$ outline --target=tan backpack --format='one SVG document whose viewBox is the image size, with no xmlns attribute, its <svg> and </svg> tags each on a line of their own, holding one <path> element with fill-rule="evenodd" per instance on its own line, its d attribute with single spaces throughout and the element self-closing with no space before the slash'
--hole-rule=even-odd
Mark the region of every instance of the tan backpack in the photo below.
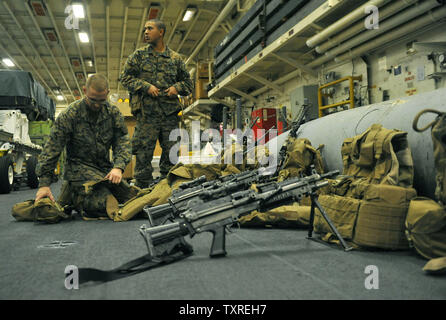
<svg viewBox="0 0 446 320">
<path fill-rule="evenodd" d="M 323 173 L 324 170 L 322 158 L 319 150 L 322 146 L 317 149 L 312 146 L 310 140 L 303 138 L 297 138 L 289 137 L 287 141 L 287 151 L 286 156 L 282 170 L 279 172 L 278 181 L 282 181 L 294 177 L 298 177 L 302 174 L 307 175 L 311 174 L 311 166 L 314 165 L 315 170 L 319 173 Z"/>
<path fill-rule="evenodd" d="M 406 235 L 412 247 L 422 256 L 428 259 L 442 257 L 446 257 L 446 209 L 445 211 L 446 198 L 446 113 L 431 109 L 426 109 L 419 112 L 414 119 L 413 124 L 413 129 L 419 133 L 431 128 L 436 175 L 436 179 L 435 200 L 424 197 L 419 197 L 411 201 L 406 221 Z M 421 116 L 427 113 L 434 113 L 438 115 L 436 119 L 423 128 L 418 128 L 418 122 Z"/>
<path fill-rule="evenodd" d="M 417 197 L 411 201 L 405 224 L 406 226 L 406 235 L 410 245 L 422 256 L 428 259 L 431 259 L 446 256 L 446 212 L 443 206 L 431 199 L 424 197 Z"/>
<path fill-rule="evenodd" d="M 436 175 L 436 184 L 435 197 L 442 205 L 446 205 L 446 114 L 432 109 L 426 109 L 419 112 L 414 119 L 413 124 L 413 129 L 417 132 L 423 132 L 430 128 L 432 137 Z M 436 119 L 422 129 L 418 128 L 418 122 L 420 117 L 427 113 L 434 113 L 438 115 Z"/>
<path fill-rule="evenodd" d="M 61 206 L 56 202 L 51 201 L 49 198 L 43 198 L 36 202 L 33 200 L 29 200 L 19 203 L 15 204 L 12 208 L 12 216 L 18 221 L 29 221 L 51 223 L 56 223 L 62 220 L 68 219 L 71 217 L 66 214 Z"/>
</svg>

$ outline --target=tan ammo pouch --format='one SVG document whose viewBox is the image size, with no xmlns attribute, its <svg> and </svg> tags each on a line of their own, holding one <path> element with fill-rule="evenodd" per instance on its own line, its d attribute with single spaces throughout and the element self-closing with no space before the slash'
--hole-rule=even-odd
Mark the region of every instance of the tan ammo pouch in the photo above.
<svg viewBox="0 0 446 320">
<path fill-rule="evenodd" d="M 406 236 L 409 242 L 410 246 L 415 248 L 418 253 L 425 258 L 430 259 L 446 256 L 446 212 L 443 206 L 431 199 L 424 197 L 417 197 L 411 201 L 405 223 L 406 227 Z"/>
<path fill-rule="evenodd" d="M 381 184 L 397 185 L 405 187 L 412 187 L 413 181 L 413 162 L 407 139 L 407 132 L 396 130 L 391 130 L 384 128 L 379 124 L 374 124 L 363 133 L 352 138 L 348 138 L 344 140 L 341 150 L 344 170 L 343 175 L 350 176 L 355 179 L 364 178 L 368 183 Z"/>
<path fill-rule="evenodd" d="M 50 223 L 56 223 L 62 220 L 70 218 L 70 216 L 64 213 L 63 208 L 56 202 L 51 201 L 49 198 L 44 198 L 36 202 L 33 200 L 27 200 L 27 201 L 15 204 L 12 208 L 12 216 L 18 221 L 30 221 Z"/>
<path fill-rule="evenodd" d="M 300 206 L 297 202 L 292 205 L 286 205 L 264 212 L 254 211 L 248 215 L 242 217 L 238 220 L 242 227 L 268 227 L 291 228 L 305 227 L 309 225 L 311 207 L 307 206 Z"/>
<path fill-rule="evenodd" d="M 341 236 L 346 240 L 350 240 L 353 238 L 354 230 L 361 201 L 360 200 L 351 198 L 334 195 L 319 195 L 319 201 L 322 207 L 326 212 L 333 224 L 336 228 Z M 333 233 L 329 225 L 319 211 L 320 210 L 315 209 L 314 226 L 314 232 L 322 234 L 331 234 Z"/>
<path fill-rule="evenodd" d="M 412 188 L 405 188 L 394 186 L 379 184 L 370 184 L 365 187 L 363 183 L 363 188 L 358 189 L 365 189 L 358 214 L 353 241 L 356 244 L 363 247 L 369 247 L 392 250 L 399 250 L 410 249 L 405 235 L 405 222 L 409 206 L 410 200 L 416 197 L 416 190 Z"/>
</svg>

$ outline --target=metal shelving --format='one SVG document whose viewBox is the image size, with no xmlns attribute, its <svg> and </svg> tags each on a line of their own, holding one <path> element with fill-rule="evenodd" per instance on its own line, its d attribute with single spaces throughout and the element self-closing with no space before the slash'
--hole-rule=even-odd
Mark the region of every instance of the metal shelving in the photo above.
<svg viewBox="0 0 446 320">
<path fill-rule="evenodd" d="M 312 61 L 311 51 L 306 45 L 306 40 L 322 29 L 317 23 L 340 8 L 344 1 L 340 0 L 330 0 L 323 3 L 304 18 L 298 22 L 291 28 L 282 33 L 277 39 L 267 46 L 237 69 L 231 71 L 231 73 L 217 84 L 213 89 L 208 92 L 209 97 L 213 99 L 218 98 L 223 98 L 229 96 L 240 96 L 256 104 L 259 102 L 257 96 L 269 90 L 273 90 L 280 93 L 283 92 L 281 85 L 290 79 L 305 73 L 316 78 L 318 72 L 304 65 Z"/>
</svg>

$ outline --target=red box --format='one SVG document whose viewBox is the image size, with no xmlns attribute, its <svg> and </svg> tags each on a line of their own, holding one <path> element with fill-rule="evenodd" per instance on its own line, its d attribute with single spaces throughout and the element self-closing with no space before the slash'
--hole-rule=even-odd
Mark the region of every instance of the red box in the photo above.
<svg viewBox="0 0 446 320">
<path fill-rule="evenodd" d="M 277 121 L 277 128 L 278 132 L 277 135 L 279 135 L 283 133 L 284 131 L 284 125 L 283 121 Z"/>
<path fill-rule="evenodd" d="M 254 110 L 251 115 L 253 121 L 258 117 L 260 118 L 256 122 L 252 128 L 254 131 L 254 135 L 256 140 L 262 137 L 262 135 L 266 133 L 273 127 L 277 130 L 277 122 L 276 109 L 272 108 L 259 108 L 261 109 Z M 269 138 L 269 133 L 263 139 L 257 143 L 259 144 L 263 144 L 268 142 Z M 262 128 L 265 132 L 260 131 Z"/>
</svg>

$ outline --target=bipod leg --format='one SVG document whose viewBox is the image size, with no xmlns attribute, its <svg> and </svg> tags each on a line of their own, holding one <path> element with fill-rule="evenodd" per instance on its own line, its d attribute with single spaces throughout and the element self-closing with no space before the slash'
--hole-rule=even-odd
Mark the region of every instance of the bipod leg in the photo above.
<svg viewBox="0 0 446 320">
<path fill-rule="evenodd" d="M 314 228 L 314 224 L 315 208 L 315 204 L 313 200 L 313 195 L 311 195 L 311 205 L 310 218 L 309 225 L 308 234 L 307 238 L 309 239 L 313 239 L 312 236 L 312 235 Z"/>
<path fill-rule="evenodd" d="M 317 207 L 332 231 L 340 242 L 345 251 L 349 251 L 353 249 L 353 248 L 348 245 L 338 231 L 327 214 L 325 210 L 321 205 L 318 200 L 318 196 L 313 194 L 309 197 L 311 197 L 311 204 L 310 221 L 310 225 L 308 233 L 308 239 L 313 239 L 312 236 L 314 220 L 315 211 L 315 207 Z"/>
</svg>

